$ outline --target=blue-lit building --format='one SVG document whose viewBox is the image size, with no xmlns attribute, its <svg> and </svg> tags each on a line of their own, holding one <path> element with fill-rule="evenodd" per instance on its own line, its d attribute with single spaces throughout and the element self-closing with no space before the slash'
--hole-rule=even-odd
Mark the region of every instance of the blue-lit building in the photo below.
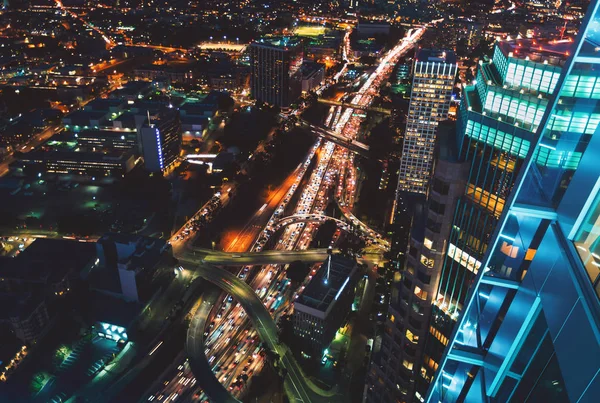
<svg viewBox="0 0 600 403">
<path fill-rule="evenodd" d="M 479 121 L 461 116 L 465 135 L 486 145 L 472 150 L 479 167 L 477 181 L 468 180 L 466 193 L 472 201 L 468 207 L 472 227 L 463 226 L 456 217 L 467 217 L 457 208 L 446 259 L 430 324 L 434 331 L 439 327 L 453 329 L 440 361 L 431 356 L 423 357 L 437 371 L 425 399 L 429 402 L 486 401 L 509 402 L 595 402 L 600 394 L 600 305 L 599 301 L 600 257 L 600 138 L 597 128 L 600 117 L 600 45 L 598 1 L 593 0 L 578 36 L 563 53 L 568 57 L 563 64 L 558 56 L 556 67 L 550 59 L 515 58 L 520 50 L 516 48 L 504 58 L 495 58 L 496 69 L 507 72 L 504 86 L 497 89 L 493 99 L 502 101 L 512 86 L 519 86 L 519 92 L 537 94 L 540 102 L 530 99 L 511 100 L 500 115 L 483 114 Z M 488 124 L 490 116 L 528 129 L 529 134 L 505 130 L 505 126 Z M 529 102 L 519 122 L 520 102 Z M 489 184 L 501 185 L 501 175 L 508 177 L 503 187 L 489 188 Z M 514 104 L 517 110 L 513 120 L 508 119 Z M 512 84 L 505 83 L 512 70 Z M 489 226 L 478 233 L 474 228 Z M 459 266 L 448 265 L 450 258 Z M 497 156 L 489 159 L 487 150 Z M 478 75 L 477 88 L 483 75 Z M 495 83 L 491 77 L 485 84 Z"/>
</svg>

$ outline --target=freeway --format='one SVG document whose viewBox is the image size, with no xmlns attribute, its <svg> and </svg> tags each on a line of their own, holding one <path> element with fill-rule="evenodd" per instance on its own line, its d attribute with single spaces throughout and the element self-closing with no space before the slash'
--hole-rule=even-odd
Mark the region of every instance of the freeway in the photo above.
<svg viewBox="0 0 600 403">
<path fill-rule="evenodd" d="M 292 302 L 305 285 L 306 280 L 298 292 L 291 289 L 285 275 L 285 265 L 267 263 L 295 260 L 299 257 L 307 258 L 313 251 L 301 252 L 307 249 L 318 223 L 296 223 L 286 226 L 273 251 L 264 254 L 248 255 L 234 250 L 260 251 L 274 232 L 269 230 L 291 206 L 296 214 L 323 214 L 332 188 L 342 189 L 349 209 L 355 190 L 356 176 L 352 153 L 330 141 L 318 139 L 313 150 L 293 179 L 291 187 L 284 186 L 274 200 L 264 208 L 269 211 L 276 207 L 265 228 L 248 249 L 247 244 L 256 234 L 254 228 L 260 228 L 267 213 L 258 213 L 237 240 L 233 237 L 227 248 L 231 253 L 188 249 L 190 239 L 185 226 L 172 240 L 176 257 L 188 268 L 198 267 L 195 274 L 207 279 L 232 295 L 218 305 L 217 316 L 205 330 L 205 354 L 219 382 L 237 397 L 243 393 L 245 387 L 244 374 L 248 378 L 262 366 L 258 347 L 254 343 L 260 338 L 281 357 L 281 363 L 288 371 L 284 388 L 293 400 L 324 402 L 337 401 L 330 392 L 320 391 L 304 376 L 286 348 L 276 342 L 277 329 L 271 316 L 277 318 L 293 309 Z M 384 56 L 379 66 L 352 99 L 351 103 L 363 106 L 369 105 L 400 55 L 414 46 L 423 29 L 410 30 L 405 40 Z M 328 119 L 339 142 L 356 140 L 361 118 L 350 109 L 338 107 L 340 112 Z M 163 393 L 171 400 L 190 390 L 176 386 L 182 382 L 186 385 L 195 383 L 183 363 L 176 374 L 153 396 L 158 399 Z M 206 263 L 210 261 L 239 268 L 238 276 Z M 314 155 L 316 160 L 313 168 L 307 171 Z M 248 267 L 266 262 L 265 266 L 253 268 Z M 314 264 L 311 274 L 315 274 L 319 267 Z M 306 171 L 311 174 L 302 181 Z M 206 377 L 198 378 L 203 384 Z M 299 200 L 294 198 L 297 189 Z M 254 326 L 254 331 L 250 327 L 250 321 Z"/>
<path fill-rule="evenodd" d="M 278 329 L 271 315 L 253 289 L 245 282 L 228 271 L 217 267 L 204 264 L 196 265 L 194 261 L 189 262 L 185 263 L 200 276 L 230 294 L 241 304 L 261 339 L 272 351 L 278 354 L 284 367 L 287 371 L 285 382 L 290 384 L 289 390 L 294 394 L 295 401 L 308 402 L 315 402 L 321 400 L 327 396 L 317 394 L 302 374 L 297 364 L 292 363 L 293 359 L 286 348 L 278 343 Z M 189 264 L 194 265 L 193 269 Z"/>
<path fill-rule="evenodd" d="M 359 230 L 365 238 L 369 240 L 374 244 L 381 244 L 389 246 L 386 240 L 382 240 L 382 236 L 357 219 L 351 212 L 344 211 L 344 217 L 347 221 L 342 220 L 322 214 L 296 214 L 284 217 L 274 224 L 273 229 L 274 230 L 290 225 L 305 222 L 322 223 L 329 220 L 334 220 L 339 228 L 345 231 L 351 231 L 355 229 Z"/>
<path fill-rule="evenodd" d="M 332 131 L 322 127 L 316 126 L 307 122 L 303 120 L 300 120 L 299 125 L 308 127 L 313 133 L 321 137 L 349 150 L 353 152 L 367 157 L 369 156 L 368 152 L 370 148 L 369 146 L 361 142 L 352 139 L 339 133 Z"/>
</svg>

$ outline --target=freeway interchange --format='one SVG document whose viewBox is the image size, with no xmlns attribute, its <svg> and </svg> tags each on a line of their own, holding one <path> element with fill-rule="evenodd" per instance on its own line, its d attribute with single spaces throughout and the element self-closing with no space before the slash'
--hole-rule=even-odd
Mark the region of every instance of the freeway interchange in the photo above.
<svg viewBox="0 0 600 403">
<path fill-rule="evenodd" d="M 167 380 L 151 387 L 142 401 L 170 401 L 183 397 L 193 400 L 235 402 L 246 389 L 246 381 L 265 365 L 266 358 L 259 341 L 278 356 L 278 364 L 286 370 L 284 389 L 291 401 L 304 402 L 345 401 L 336 397 L 335 387 L 329 391 L 322 390 L 304 375 L 289 350 L 279 342 L 276 321 L 293 310 L 292 303 L 329 254 L 327 249 L 308 250 L 309 244 L 322 220 L 332 190 L 347 220 L 351 222 L 383 252 L 389 245 L 382 237 L 352 216 L 353 196 L 356 192 L 354 156 L 348 149 L 324 138 L 319 138 L 303 162 L 278 191 L 278 197 L 263 206 L 252 219 L 254 223 L 244 236 L 250 240 L 241 248 L 235 245 L 237 238 L 226 246 L 226 252 L 194 248 L 189 245 L 193 239 L 186 224 L 171 239 L 175 255 L 191 278 L 201 277 L 222 290 L 221 296 L 204 295 L 193 317 L 187 339 L 187 350 L 191 360 L 182 359 L 177 368 L 167 369 L 165 373 Z M 404 40 L 386 54 L 379 65 L 352 99 L 352 104 L 366 107 L 370 105 L 380 86 L 391 72 L 399 57 L 415 45 L 425 28 L 410 30 Z M 357 138 L 361 118 L 352 113 L 354 109 L 332 106 L 327 121 L 328 130 L 351 141 Z M 309 276 L 297 291 L 291 290 L 290 283 L 285 274 L 286 265 L 296 260 L 302 260 L 311 264 Z M 210 202 L 212 206 L 227 204 L 229 191 L 223 191 Z M 291 208 L 294 219 L 280 226 L 283 214 Z M 276 233 L 278 238 L 270 241 L 274 246 L 270 251 L 261 251 Z M 194 219 L 210 213 L 208 208 L 202 208 Z M 214 376 L 207 380 L 207 367 Z M 236 267 L 231 271 L 216 266 Z M 334 236 L 334 243 L 340 235 L 339 229 Z"/>
</svg>

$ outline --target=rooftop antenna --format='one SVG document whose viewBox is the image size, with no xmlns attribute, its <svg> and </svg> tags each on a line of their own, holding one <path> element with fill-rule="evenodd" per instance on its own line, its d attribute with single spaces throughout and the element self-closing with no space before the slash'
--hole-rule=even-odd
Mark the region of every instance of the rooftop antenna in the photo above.
<svg viewBox="0 0 600 403">
<path fill-rule="evenodd" d="M 566 30 L 567 26 L 567 22 L 565 19 L 565 22 L 561 30 L 560 31 L 560 38 L 561 40 L 564 39 L 564 34 Z"/>
<path fill-rule="evenodd" d="M 331 262 L 332 252 L 332 248 L 330 245 L 327 252 L 328 254 L 328 260 L 327 271 L 327 275 L 325 281 L 324 281 L 327 286 L 329 280 L 330 274 Z"/>
<path fill-rule="evenodd" d="M 151 125 L 151 119 L 150 115 L 149 110 L 147 110 L 148 124 L 150 127 Z"/>
</svg>

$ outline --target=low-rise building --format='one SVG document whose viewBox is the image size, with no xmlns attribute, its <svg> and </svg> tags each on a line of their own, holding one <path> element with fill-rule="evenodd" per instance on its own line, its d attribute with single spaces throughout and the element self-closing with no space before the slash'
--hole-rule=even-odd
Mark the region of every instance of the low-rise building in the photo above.
<svg viewBox="0 0 600 403">
<path fill-rule="evenodd" d="M 89 274 L 91 287 L 106 294 L 118 297 L 126 301 L 146 302 L 173 278 L 174 261 L 170 245 L 167 241 L 160 239 L 127 234 L 109 233 L 100 238 L 96 244 L 98 264 Z"/>
<path fill-rule="evenodd" d="M 51 326 L 51 320 L 44 297 L 42 295 L 29 293 L 21 293 L 17 294 L 0 294 L 0 303 L 3 308 L 0 311 L 0 323 L 8 324 L 13 334 L 20 340 L 25 343 L 33 343 L 41 338 L 47 333 Z"/>
<path fill-rule="evenodd" d="M 325 70 L 324 65 L 318 63 L 308 62 L 304 62 L 302 68 L 302 92 L 308 92 L 320 86 L 321 82 L 324 82 Z"/>
</svg>

